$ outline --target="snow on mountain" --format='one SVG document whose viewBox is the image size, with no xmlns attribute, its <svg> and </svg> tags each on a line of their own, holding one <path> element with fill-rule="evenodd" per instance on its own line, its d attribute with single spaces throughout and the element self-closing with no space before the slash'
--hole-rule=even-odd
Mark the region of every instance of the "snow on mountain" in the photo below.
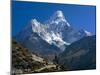
<svg viewBox="0 0 100 75">
<path fill-rule="evenodd" d="M 59 10 L 57 11 L 51 16 L 50 17 L 47 21 L 45 21 L 44 25 L 45 23 L 48 27 L 48 31 L 52 31 L 51 30 L 57 33 L 60 33 L 62 36 L 61 32 L 61 30 L 62 32 L 65 27 L 68 28 L 70 27 L 70 25 L 67 20 L 66 20 L 62 11 Z"/>
<path fill-rule="evenodd" d="M 88 30 L 84 30 L 85 34 L 88 36 L 92 36 L 92 33 L 87 31 Z"/>
<path fill-rule="evenodd" d="M 64 16 L 62 11 L 58 10 L 55 14 L 58 18 L 59 17 L 63 18 Z"/>
<path fill-rule="evenodd" d="M 47 31 L 50 33 L 50 37 L 51 36 L 53 41 L 51 42 L 54 44 L 58 47 L 62 49 L 63 51 L 64 49 L 64 45 L 70 45 L 70 43 L 66 41 L 63 40 L 62 32 L 64 29 L 65 28 L 70 28 L 70 25 L 67 20 L 66 20 L 62 11 L 59 10 L 55 12 L 45 23 L 46 26 L 48 26 Z"/>
<path fill-rule="evenodd" d="M 66 45 L 69 45 L 74 42 L 80 39 L 85 36 L 90 36 L 91 34 L 91 33 L 85 30 L 81 30 L 77 31 L 71 27 L 71 26 L 67 20 L 66 20 L 62 11 L 59 10 L 55 12 L 48 20 L 43 23 L 43 24 L 36 20 L 37 19 L 32 19 L 29 25 L 27 25 L 25 29 L 20 33 L 19 34 L 17 37 L 19 39 L 20 39 L 21 42 L 25 42 L 26 40 L 28 43 L 27 39 L 31 39 L 30 43 L 31 41 L 32 43 L 30 44 L 33 44 L 34 41 L 34 44 L 37 44 L 36 48 L 36 50 L 39 45 L 41 49 L 41 45 L 39 41 L 42 41 L 40 40 L 44 41 L 50 45 L 53 45 L 57 47 L 62 51 L 65 49 Z M 42 44 L 42 48 L 44 49 L 46 47 L 43 47 L 44 45 Z M 24 43 L 24 44 L 29 45 L 29 44 Z M 32 47 L 31 48 L 32 50 Z"/>
<path fill-rule="evenodd" d="M 63 14 L 62 11 L 58 11 L 55 13 L 54 14 L 50 19 L 51 20 L 49 20 L 44 24 L 39 23 L 36 19 L 32 19 L 31 21 L 32 27 L 33 32 L 35 32 L 44 40 L 50 44 L 53 44 L 60 48 L 62 51 L 64 49 L 64 45 L 70 45 L 70 43 L 66 42 L 62 39 L 62 34 L 60 32 L 62 28 L 63 31 L 64 26 L 65 26 L 69 27 L 69 23 L 67 23 L 66 19 L 65 19 Z"/>
<path fill-rule="evenodd" d="M 50 18 L 47 22 L 47 23 L 52 24 L 57 24 L 57 25 L 61 22 L 67 22 L 63 14 L 63 12 L 58 10 L 58 11 L 55 12 Z M 68 24 L 68 26 L 69 26 L 69 25 Z"/>
<path fill-rule="evenodd" d="M 79 38 L 86 36 L 92 36 L 92 33 L 91 33 L 84 29 L 82 29 L 78 31 L 76 35 L 78 39 Z"/>
</svg>

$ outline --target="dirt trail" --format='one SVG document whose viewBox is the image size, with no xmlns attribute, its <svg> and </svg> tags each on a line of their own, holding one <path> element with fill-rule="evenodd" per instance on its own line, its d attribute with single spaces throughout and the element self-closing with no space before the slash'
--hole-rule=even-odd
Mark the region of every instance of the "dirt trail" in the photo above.
<svg viewBox="0 0 100 75">
<path fill-rule="evenodd" d="M 45 69 L 56 68 L 56 65 L 46 65 L 46 66 L 36 70 L 34 71 L 39 72 Z"/>
</svg>

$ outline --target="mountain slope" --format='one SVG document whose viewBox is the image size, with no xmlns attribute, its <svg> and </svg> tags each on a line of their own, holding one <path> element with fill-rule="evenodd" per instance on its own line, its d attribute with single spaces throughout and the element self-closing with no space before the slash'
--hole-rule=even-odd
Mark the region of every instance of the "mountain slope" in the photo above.
<svg viewBox="0 0 100 75">
<path fill-rule="evenodd" d="M 44 57 L 45 59 L 45 57 L 48 58 L 52 58 L 53 60 L 54 55 L 60 52 L 61 50 L 59 48 L 52 44 L 50 44 L 41 38 L 37 33 L 32 31 L 32 26 L 30 25 L 27 27 L 17 35 L 18 36 L 14 38 L 22 45 L 27 48 L 32 52 L 33 52 L 39 55 L 40 56 Z"/>
<path fill-rule="evenodd" d="M 32 54 L 26 48 L 24 48 L 19 44 L 15 41 L 14 40 L 12 41 L 12 71 L 13 71 L 13 73 L 27 73 L 28 71 L 30 74 L 32 71 L 34 72 L 34 70 L 39 68 L 41 67 L 44 66 L 44 63 L 45 61 L 43 63 L 43 60 L 41 60 L 40 62 L 39 61 L 37 61 L 32 58 Z M 42 59 L 42 58 L 41 58 Z"/>
<path fill-rule="evenodd" d="M 62 65 L 64 70 L 78 70 L 91 69 L 95 69 L 96 67 L 96 37 L 94 36 L 87 36 L 89 37 L 85 37 L 81 39 L 80 40 L 73 43 L 65 49 L 65 51 L 60 54 L 59 57 L 59 64 Z"/>
<path fill-rule="evenodd" d="M 23 47 L 18 43 L 14 40 L 12 42 L 12 74 L 16 75 L 15 74 L 17 75 L 18 74 L 33 73 L 40 72 L 44 72 L 48 71 L 46 72 L 53 71 L 58 71 L 58 69 L 56 65 L 52 63 L 53 64 L 51 64 L 43 58 L 40 57 L 33 53 L 29 52 L 29 50 Z"/>
</svg>

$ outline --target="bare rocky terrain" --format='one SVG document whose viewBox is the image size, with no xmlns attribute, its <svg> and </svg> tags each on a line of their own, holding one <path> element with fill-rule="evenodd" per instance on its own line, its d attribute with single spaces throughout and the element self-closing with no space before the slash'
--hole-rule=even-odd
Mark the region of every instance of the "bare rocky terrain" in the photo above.
<svg viewBox="0 0 100 75">
<path fill-rule="evenodd" d="M 40 57 L 37 55 L 30 52 L 29 51 L 28 49 L 23 47 L 18 43 L 14 40 L 12 42 L 12 74 L 16 74 L 14 75 L 19 74 L 23 74 L 32 73 L 47 72 L 55 71 L 59 71 L 60 69 L 57 65 L 52 62 L 50 62 L 46 60 L 45 59 Z"/>
</svg>

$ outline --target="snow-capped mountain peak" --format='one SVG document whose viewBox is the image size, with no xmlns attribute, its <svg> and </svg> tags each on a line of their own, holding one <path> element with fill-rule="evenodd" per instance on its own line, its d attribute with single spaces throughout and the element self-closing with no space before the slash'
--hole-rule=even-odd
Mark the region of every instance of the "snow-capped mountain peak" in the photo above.
<svg viewBox="0 0 100 75">
<path fill-rule="evenodd" d="M 65 49 L 66 45 L 67 45 L 67 46 L 76 41 L 80 39 L 85 36 L 90 36 L 91 34 L 91 33 L 87 31 L 82 29 L 78 31 L 71 27 L 68 21 L 66 20 L 64 15 L 62 11 L 59 10 L 55 12 L 50 18 L 51 19 L 49 19 L 43 23 L 43 24 L 36 20 L 37 19 L 32 19 L 30 24 L 32 25 L 28 25 L 21 34 L 18 34 L 20 35 L 16 38 L 21 39 L 20 41 L 24 42 L 26 41 L 30 43 L 30 41 L 33 45 L 33 43 L 38 45 L 39 43 L 39 47 L 42 42 L 40 42 L 41 40 L 45 42 L 46 43 L 42 44 L 42 45 L 44 49 L 46 44 L 47 44 L 51 46 L 52 45 L 56 47 L 60 50 L 63 51 Z M 25 43 L 27 47 L 31 47 L 32 49 L 32 46 L 28 45 L 30 44 Z M 31 39 L 31 42 L 30 40 L 28 41 L 25 39 Z M 38 47 L 36 46 L 35 48 L 37 49 Z"/>
<path fill-rule="evenodd" d="M 60 18 L 64 18 L 63 12 L 59 10 L 55 12 L 55 16 Z"/>
<path fill-rule="evenodd" d="M 68 28 L 70 25 L 67 20 L 66 20 L 64 15 L 62 11 L 60 10 L 59 10 L 57 11 L 51 16 L 49 20 L 46 21 L 47 24 L 53 25 L 56 24 L 54 25 L 58 25 L 62 26 L 63 23 L 63 27 L 65 24 Z"/>
<path fill-rule="evenodd" d="M 67 22 L 62 11 L 59 10 L 55 12 L 51 17 L 52 20 L 56 22 L 54 23 L 59 22 L 57 24 L 60 22 Z"/>
<path fill-rule="evenodd" d="M 62 24 L 57 25 L 54 23 L 53 25 L 49 24 L 50 23 L 44 24 L 42 24 L 35 19 L 33 19 L 32 18 L 31 23 L 33 34 L 35 32 L 36 33 L 44 40 L 48 43 L 51 44 L 53 44 L 60 48 L 62 50 L 64 50 L 65 46 L 64 48 L 64 45 L 70 45 L 70 43 L 64 41 L 62 35 L 60 31 L 62 30 L 60 29 L 64 30 L 63 29 L 66 24 L 64 24 L 67 22 L 66 21 L 63 15 L 62 11 L 58 11 L 53 15 L 55 15 L 54 18 L 58 17 L 57 18 L 59 19 L 55 20 L 55 22 L 57 21 L 58 22 L 62 21 L 60 22 L 65 22 L 65 23 L 60 23 Z"/>
<path fill-rule="evenodd" d="M 39 23 L 36 19 L 32 19 L 31 22 L 32 25 L 36 25 L 36 27 Z"/>
<path fill-rule="evenodd" d="M 41 31 L 40 28 L 40 24 L 36 19 L 32 19 L 31 22 L 31 24 L 33 32 L 40 32 Z"/>
<path fill-rule="evenodd" d="M 86 30 L 84 30 L 84 31 L 87 37 L 88 36 L 92 36 L 92 33 Z"/>
</svg>

